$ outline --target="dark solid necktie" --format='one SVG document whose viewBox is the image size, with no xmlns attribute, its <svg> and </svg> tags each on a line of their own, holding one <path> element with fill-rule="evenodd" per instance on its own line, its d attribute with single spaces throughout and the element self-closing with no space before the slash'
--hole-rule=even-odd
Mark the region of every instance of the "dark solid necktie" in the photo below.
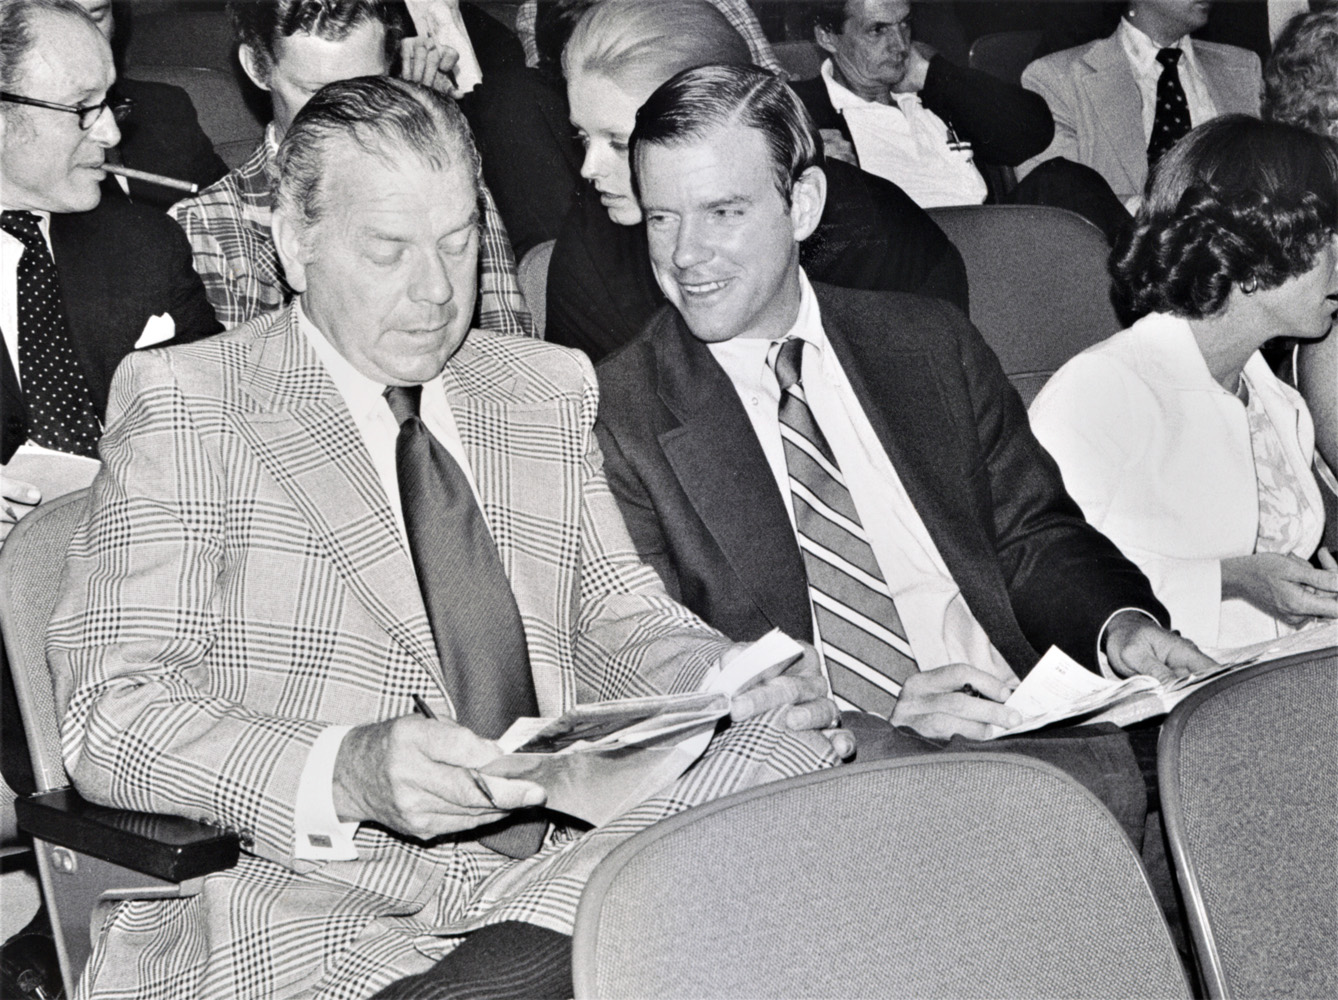
<svg viewBox="0 0 1338 1000">
<path fill-rule="evenodd" d="M 1156 58 L 1163 68 L 1157 84 L 1154 118 L 1147 152 L 1149 171 L 1157 163 L 1161 156 L 1181 138 L 1190 131 L 1191 125 L 1187 99 L 1178 74 L 1178 64 L 1183 52 L 1177 48 L 1164 48 L 1157 53 Z"/>
<path fill-rule="evenodd" d="M 83 371 L 74 352 L 64 308 L 58 274 L 35 215 L 29 211 L 0 211 L 0 227 L 25 246 L 17 267 L 18 348 L 21 389 L 28 416 L 28 437 L 36 443 L 54 450 L 97 458 L 101 427 Z"/>
<path fill-rule="evenodd" d="M 517 717 L 539 715 L 523 629 L 517 605 L 491 535 L 463 470 L 418 417 L 422 386 L 388 387 L 384 394 L 400 427 L 396 445 L 397 475 L 410 550 L 456 721 L 490 740 L 500 736 Z M 536 819 L 507 821 L 479 839 L 484 845 L 512 857 L 528 857 L 539 848 L 546 824 Z"/>
<path fill-rule="evenodd" d="M 905 680 L 918 670 L 898 612 L 834 456 L 807 403 L 801 382 L 802 339 L 791 338 L 772 346 L 770 361 L 781 389 L 780 424 L 794 513 L 819 640 L 834 693 L 857 707 L 884 717 L 890 716 Z"/>
</svg>

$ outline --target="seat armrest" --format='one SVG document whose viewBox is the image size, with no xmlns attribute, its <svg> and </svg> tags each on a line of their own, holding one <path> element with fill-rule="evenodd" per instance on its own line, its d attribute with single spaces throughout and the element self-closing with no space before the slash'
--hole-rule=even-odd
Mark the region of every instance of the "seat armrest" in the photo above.
<svg viewBox="0 0 1338 1000">
<path fill-rule="evenodd" d="M 15 804 L 20 829 L 38 839 L 169 882 L 181 882 L 234 866 L 239 858 L 240 844 L 237 834 L 186 818 L 110 808 L 87 802 L 71 787 L 18 798 Z"/>
</svg>

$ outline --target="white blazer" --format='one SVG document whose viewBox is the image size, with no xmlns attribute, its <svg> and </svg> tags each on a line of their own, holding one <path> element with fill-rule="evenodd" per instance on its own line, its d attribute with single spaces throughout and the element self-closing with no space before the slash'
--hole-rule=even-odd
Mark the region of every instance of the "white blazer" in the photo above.
<svg viewBox="0 0 1338 1000">
<path fill-rule="evenodd" d="M 1148 576 L 1156 594 L 1170 611 L 1173 627 L 1203 647 L 1231 647 L 1262 641 L 1292 631 L 1290 627 L 1240 599 L 1221 600 L 1221 560 L 1254 552 L 1259 520 L 1258 490 L 1246 408 L 1212 378 L 1185 319 L 1155 313 L 1070 360 L 1054 375 L 1033 403 L 1029 413 L 1034 433 L 1059 464 L 1066 486 L 1090 522 L 1117 544 Z M 1299 393 L 1276 378 L 1258 352 L 1246 363 L 1246 377 L 1281 436 L 1287 457 L 1311 504 L 1322 504 L 1311 469 L 1314 444 L 1313 420 Z M 1323 523 L 1305 535 L 1293 554 L 1307 559 L 1319 544 Z"/>
</svg>

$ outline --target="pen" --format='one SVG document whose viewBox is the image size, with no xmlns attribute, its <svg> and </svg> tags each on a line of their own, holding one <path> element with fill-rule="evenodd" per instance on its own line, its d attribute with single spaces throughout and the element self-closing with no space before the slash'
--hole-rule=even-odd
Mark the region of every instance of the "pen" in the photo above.
<svg viewBox="0 0 1338 1000">
<path fill-rule="evenodd" d="M 472 768 L 463 768 L 469 776 L 476 788 L 485 798 L 491 807 L 495 809 L 499 807 L 489 787 L 477 770 Z M 425 718 L 436 721 L 437 717 L 431 708 L 421 696 L 415 693 L 411 696 L 416 711 Z"/>
<path fill-rule="evenodd" d="M 182 191 L 192 194 L 197 194 L 199 190 L 198 184 L 163 175 L 135 169 L 112 163 L 104 163 L 103 168 L 108 172 L 132 179 L 140 180 L 160 186 Z"/>
<path fill-rule="evenodd" d="M 0 500 L 0 509 L 2 509 L 5 516 L 16 522 L 19 520 L 19 516 L 15 509 L 10 504 L 8 501 Z"/>
</svg>

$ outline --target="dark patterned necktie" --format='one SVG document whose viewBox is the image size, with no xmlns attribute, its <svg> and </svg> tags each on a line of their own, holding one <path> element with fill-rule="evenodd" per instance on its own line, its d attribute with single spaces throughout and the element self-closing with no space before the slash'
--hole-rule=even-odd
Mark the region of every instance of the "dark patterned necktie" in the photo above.
<svg viewBox="0 0 1338 1000">
<path fill-rule="evenodd" d="M 780 426 L 795 519 L 819 640 L 834 693 L 858 708 L 886 717 L 890 715 L 905 680 L 918 670 L 898 612 L 834 456 L 807 403 L 801 380 L 802 339 L 791 338 L 772 346 L 770 361 L 781 389 Z"/>
<path fill-rule="evenodd" d="M 1157 53 L 1156 58 L 1163 68 L 1157 84 L 1154 118 L 1147 152 L 1149 171 L 1153 168 L 1163 154 L 1192 129 L 1186 95 L 1178 74 L 1178 64 L 1183 52 L 1177 48 L 1164 48 Z"/>
<path fill-rule="evenodd" d="M 445 680 L 458 723 L 487 738 L 496 739 L 519 717 L 539 715 L 520 613 L 494 543 L 464 471 L 419 418 L 421 386 L 388 387 L 384 394 L 400 427 L 396 445 L 397 475 L 409 546 Z M 528 818 L 504 823 L 479 839 L 486 846 L 512 857 L 527 857 L 539 849 L 546 823 Z"/>
<path fill-rule="evenodd" d="M 19 371 L 23 397 L 28 416 L 28 436 L 34 443 L 59 451 L 97 458 L 101 427 L 83 371 L 74 352 L 64 308 L 59 279 L 50 252 L 40 230 L 37 216 L 27 211 L 0 211 L 0 227 L 25 246 L 17 266 L 17 304 Z"/>
</svg>

